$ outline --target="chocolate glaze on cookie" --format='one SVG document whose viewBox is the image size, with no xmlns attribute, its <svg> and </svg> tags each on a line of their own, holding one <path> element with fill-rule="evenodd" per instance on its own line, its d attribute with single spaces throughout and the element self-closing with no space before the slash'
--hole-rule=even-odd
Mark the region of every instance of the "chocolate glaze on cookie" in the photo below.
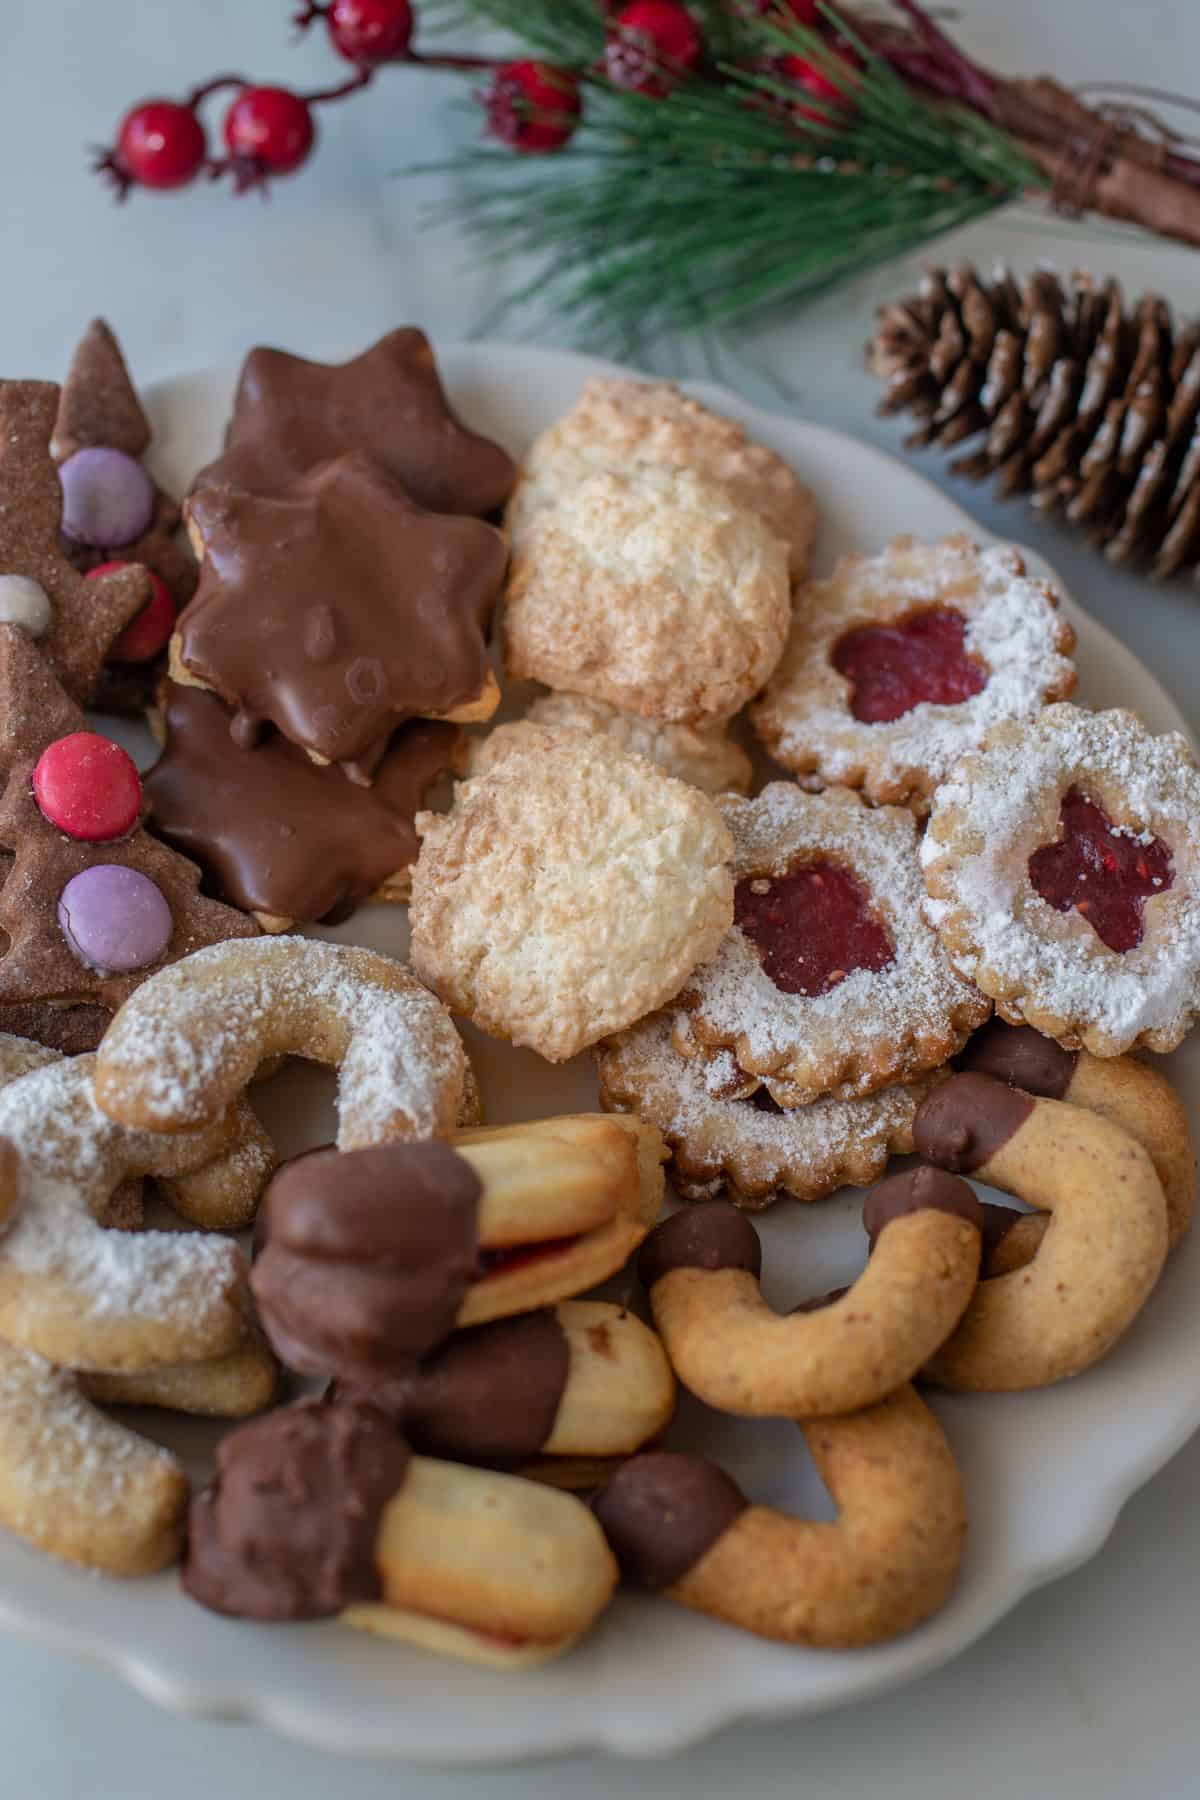
<svg viewBox="0 0 1200 1800">
<path fill-rule="evenodd" d="M 516 466 L 502 447 L 465 427 L 447 403 L 430 344 L 421 330 L 409 327 L 392 331 L 357 357 L 341 365 L 320 364 L 267 346 L 252 348 L 243 365 L 223 455 L 196 477 L 195 489 L 228 481 L 260 493 L 277 493 L 308 468 L 352 450 L 364 450 L 397 478 L 419 504 L 440 512 L 486 515 L 504 503 L 516 479 Z"/>
<path fill-rule="evenodd" d="M 304 922 L 346 916 L 388 878 L 410 867 L 420 849 L 413 822 L 430 786 L 454 763 L 463 736 L 456 727 L 431 721 L 412 721 L 393 736 L 370 786 L 348 780 L 340 768 L 318 765 L 301 749 L 275 734 L 252 751 L 238 747 L 230 733 L 231 713 L 215 694 L 167 681 L 159 695 L 167 742 L 162 757 L 143 781 L 153 830 L 179 851 L 200 864 L 223 898 L 248 911 Z"/>
<path fill-rule="evenodd" d="M 413 717 L 441 716 L 479 698 L 489 674 L 486 640 L 508 557 L 501 533 L 479 520 L 431 514 L 416 505 L 393 476 L 359 452 L 319 465 L 273 499 L 232 487 L 206 488 L 192 499 L 189 516 L 203 543 L 204 555 L 197 594 L 178 622 L 177 655 L 184 668 L 236 709 L 230 726 L 240 746 L 250 748 L 264 722 L 271 722 L 286 738 L 328 760 L 375 769 L 395 728 Z"/>
<path fill-rule="evenodd" d="M 676 1452 L 656 1451 L 635 1456 L 598 1492 L 592 1507 L 626 1578 L 652 1590 L 670 1587 L 692 1568 L 750 1504 L 731 1477 L 720 1467 L 699 1457 Z"/>
<path fill-rule="evenodd" d="M 283 1361 L 300 1373 L 341 1376 L 365 1384 L 381 1376 L 408 1374 L 421 1356 L 451 1332 L 466 1289 L 478 1273 L 477 1208 L 482 1184 L 468 1163 L 443 1143 L 380 1145 L 352 1152 L 325 1151 L 293 1160 L 277 1173 L 264 1196 L 265 1242 L 253 1266 L 251 1282 L 265 1330 Z"/>
<path fill-rule="evenodd" d="M 1028 1025 L 1013 1026 L 995 1017 L 970 1040 L 961 1058 L 962 1070 L 992 1076 L 1012 1086 L 1042 1097 L 1062 1099 L 1071 1083 L 1079 1053 L 1066 1050 Z"/>
<path fill-rule="evenodd" d="M 991 1076 L 973 1073 L 956 1074 L 927 1097 L 916 1113 L 913 1128 L 914 1145 L 919 1154 L 942 1169 L 966 1175 L 980 1168 L 1010 1139 L 1031 1114 L 1035 1100 Z"/>
<path fill-rule="evenodd" d="M 407 1376 L 373 1387 L 337 1383 L 333 1397 L 368 1401 L 387 1413 L 415 1449 L 430 1455 L 493 1465 L 518 1464 L 538 1454 L 551 1436 L 569 1374 L 569 1350 L 566 1336 L 552 1308 L 503 1319 L 454 1335 Z"/>
<path fill-rule="evenodd" d="M 216 1479 L 191 1505 L 187 1555 L 182 1572 L 183 1588 L 203 1605 L 221 1613 L 266 1621 L 313 1619 L 336 1614 L 349 1605 L 378 1599 L 382 1590 L 374 1553 L 381 1514 L 403 1483 L 412 1453 L 384 1415 L 364 1404 L 328 1405 L 306 1398 L 230 1432 L 218 1448 Z"/>
<path fill-rule="evenodd" d="M 726 1201 L 713 1201 L 690 1207 L 667 1218 L 650 1233 L 640 1251 L 637 1264 L 639 1279 L 647 1290 L 672 1269 L 695 1268 L 706 1270 L 741 1269 L 757 1277 L 761 1272 L 761 1243 L 753 1226 L 741 1211 Z"/>
<path fill-rule="evenodd" d="M 973 1190 L 967 1182 L 941 1168 L 924 1165 L 887 1178 L 873 1189 L 864 1203 L 863 1224 L 873 1250 L 881 1232 L 894 1219 L 925 1210 L 936 1210 L 959 1216 L 983 1231 L 983 1210 Z"/>
</svg>

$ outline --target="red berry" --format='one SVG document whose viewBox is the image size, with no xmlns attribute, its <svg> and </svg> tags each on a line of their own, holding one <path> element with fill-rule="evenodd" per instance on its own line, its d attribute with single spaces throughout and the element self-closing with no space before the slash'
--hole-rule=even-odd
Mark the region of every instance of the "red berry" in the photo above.
<svg viewBox="0 0 1200 1800">
<path fill-rule="evenodd" d="M 379 64 L 400 56 L 408 49 L 414 29 L 414 19 L 410 0 L 332 0 L 326 14 L 328 30 L 334 49 L 347 60 L 360 66 Z"/>
<path fill-rule="evenodd" d="M 612 85 L 661 99 L 695 68 L 702 54 L 703 42 L 694 18 L 678 0 L 634 0 L 618 14 L 610 29 L 605 55 L 606 73 Z"/>
<path fill-rule="evenodd" d="M 498 68 L 488 91 L 482 96 L 490 133 L 521 152 L 550 152 L 562 148 L 574 134 L 583 107 L 578 82 L 572 73 L 535 60 L 508 63 Z"/>
<path fill-rule="evenodd" d="M 134 184 L 165 191 L 185 185 L 195 177 L 206 159 L 207 145 L 204 130 L 194 111 L 182 104 L 164 99 L 149 99 L 130 110 L 121 123 L 116 146 L 106 163 L 121 186 Z"/>
<path fill-rule="evenodd" d="M 152 571 L 148 571 L 153 585 L 153 597 L 120 635 L 110 651 L 108 660 L 123 663 L 139 663 L 148 661 L 157 655 L 168 643 L 175 624 L 176 608 L 170 591 L 165 582 Z M 86 572 L 89 579 L 97 578 L 129 565 L 124 560 L 110 560 Z"/>
<path fill-rule="evenodd" d="M 267 86 L 243 88 L 229 109 L 224 122 L 224 138 L 234 163 L 244 165 L 259 175 L 286 175 L 300 167 L 311 152 L 315 139 L 315 128 L 310 107 L 301 97 L 285 89 Z"/>
<path fill-rule="evenodd" d="M 52 825 L 70 837 L 87 842 L 109 841 L 125 836 L 136 825 L 141 809 L 141 783 L 135 766 L 127 753 L 111 740 L 89 731 L 79 731 L 52 742 L 42 753 L 33 771 L 32 782 L 34 797 L 41 812 Z"/>
<path fill-rule="evenodd" d="M 847 99 L 845 90 L 827 76 L 824 71 L 802 56 L 789 54 L 781 59 L 779 66 L 782 73 L 823 104 L 819 107 L 797 106 L 794 110 L 797 116 L 820 125 L 831 125 L 839 108 L 844 107 Z"/>
</svg>

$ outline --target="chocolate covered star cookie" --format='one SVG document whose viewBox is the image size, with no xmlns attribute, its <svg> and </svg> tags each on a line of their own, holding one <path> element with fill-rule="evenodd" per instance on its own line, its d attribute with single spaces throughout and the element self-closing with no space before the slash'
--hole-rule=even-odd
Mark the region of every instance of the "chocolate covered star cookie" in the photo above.
<svg viewBox="0 0 1200 1800">
<path fill-rule="evenodd" d="M 319 761 L 355 764 L 360 778 L 375 769 L 396 727 L 417 716 L 464 722 L 489 718 L 500 696 L 487 656 L 487 633 L 507 562 L 502 534 L 479 520 L 428 513 L 410 499 L 398 480 L 360 451 L 321 465 L 273 497 L 230 486 L 203 489 L 188 501 L 188 520 L 203 555 L 198 593 L 182 616 L 172 647 L 171 674 L 176 680 L 213 689 L 235 710 L 231 728 L 242 747 L 249 747 L 266 721 Z"/>
<path fill-rule="evenodd" d="M 197 475 L 195 489 L 227 482 L 262 493 L 278 493 L 309 468 L 353 450 L 366 451 L 399 480 L 418 503 L 434 511 L 484 516 L 503 504 L 515 483 L 516 467 L 502 447 L 465 427 L 448 404 L 429 342 L 422 331 L 411 327 L 392 331 L 357 357 L 341 365 L 320 364 L 267 346 L 252 349 L 243 365 L 223 455 Z"/>
<path fill-rule="evenodd" d="M 457 762 L 464 741 L 458 728 L 440 722 L 417 720 L 401 728 L 391 740 L 370 786 L 350 782 L 340 768 L 317 765 L 301 749 L 274 733 L 256 749 L 241 749 L 230 734 L 230 712 L 214 694 L 165 681 L 154 719 L 166 748 L 144 782 L 152 830 L 203 868 L 216 893 L 247 911 L 268 931 L 286 930 L 295 923 L 346 918 L 367 897 L 390 901 L 407 899 L 410 869 L 420 848 L 413 821 L 434 781 Z"/>
<path fill-rule="evenodd" d="M 61 548 L 62 492 L 49 444 L 58 404 L 58 388 L 50 382 L 0 381 L 0 620 L 14 623 L 36 640 L 68 694 L 83 705 L 90 698 L 107 654 L 123 630 L 153 599 L 153 582 L 148 570 L 129 566 L 91 581 L 74 568 Z"/>
</svg>

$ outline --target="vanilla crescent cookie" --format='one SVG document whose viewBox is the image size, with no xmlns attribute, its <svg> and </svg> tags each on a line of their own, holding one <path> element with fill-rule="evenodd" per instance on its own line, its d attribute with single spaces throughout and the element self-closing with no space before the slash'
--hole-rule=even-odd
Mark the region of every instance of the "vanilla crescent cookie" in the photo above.
<svg viewBox="0 0 1200 1800">
<path fill-rule="evenodd" d="M 926 910 L 956 968 L 995 1000 L 998 1012 L 1011 1023 L 1027 1023 L 1066 1046 L 1111 1058 L 1139 1045 L 1165 1053 L 1181 1042 L 1200 1010 L 1200 773 L 1187 742 L 1177 733 L 1154 737 L 1133 713 L 1121 710 L 1093 713 L 1065 703 L 1048 709 L 1035 722 L 998 726 L 939 789 L 921 854 L 928 895 Z"/>
<path fill-rule="evenodd" d="M 734 502 L 725 488 L 690 471 L 634 464 L 622 472 L 603 470 L 567 487 L 553 505 L 538 509 L 514 539 L 505 618 L 507 671 L 641 715 L 692 725 L 730 718 L 765 684 L 782 652 L 792 612 L 786 548 L 756 513 Z"/>
<path fill-rule="evenodd" d="M 649 719 L 620 711 L 604 702 L 564 692 L 536 699 L 522 720 L 499 725 L 484 736 L 470 740 L 470 774 L 485 774 L 514 746 L 528 742 L 531 727 L 575 730 L 609 742 L 654 762 L 662 771 L 713 795 L 724 792 L 748 792 L 752 782 L 752 764 L 746 752 L 730 739 L 722 723 L 695 727 Z"/>
<path fill-rule="evenodd" d="M 531 728 L 529 740 L 484 775 L 460 784 L 449 815 L 419 814 L 422 848 L 414 871 L 410 913 L 413 968 L 455 1010 L 480 1028 L 557 1063 L 669 1001 L 696 966 L 715 951 L 733 916 L 729 833 L 713 803 L 699 791 L 664 775 L 646 760 L 579 733 Z"/>
<path fill-rule="evenodd" d="M 720 1091 L 736 1066 L 728 1052 L 717 1052 L 709 1063 L 683 1058 L 673 1046 L 670 1013 L 661 1013 L 606 1041 L 597 1052 L 602 1105 L 608 1110 L 634 1113 L 661 1132 L 672 1153 L 671 1179 L 678 1192 L 688 1200 L 708 1200 L 727 1187 L 735 1204 L 750 1210 L 763 1210 L 782 1192 L 804 1202 L 819 1200 L 845 1184 L 868 1185 L 882 1173 L 890 1156 L 912 1151 L 912 1125 L 919 1103 L 943 1078 L 940 1071 L 853 1101 L 825 1099 L 786 1112 L 777 1107 L 764 1089 L 747 1099 L 726 1099 Z"/>
<path fill-rule="evenodd" d="M 1074 690 L 1073 630 L 1059 611 L 1060 596 L 1051 584 L 1027 575 L 1022 557 L 1012 546 L 978 547 L 960 533 L 930 545 L 897 538 L 878 557 L 843 556 L 829 579 L 811 582 L 797 595 L 793 631 L 778 667 L 751 719 L 771 755 L 810 787 L 843 784 L 861 789 L 873 804 L 910 804 L 922 814 L 937 783 L 999 720 L 1033 718 L 1044 704 L 1064 699 Z"/>
<path fill-rule="evenodd" d="M 598 377 L 587 381 L 572 409 L 535 440 L 526 457 L 519 484 L 509 504 L 507 522 L 516 544 L 537 512 L 556 503 L 563 492 L 597 470 L 624 471 L 636 464 L 690 470 L 723 487 L 736 504 L 756 513 L 787 546 L 791 580 L 804 580 L 818 520 L 814 496 L 780 456 L 748 438 L 743 427 L 685 394 L 673 383 Z"/>
<path fill-rule="evenodd" d="M 97 1056 L 95 1085 L 98 1104 L 111 1118 L 155 1132 L 176 1134 L 219 1118 L 267 1058 L 290 1054 L 338 1067 L 338 1147 L 345 1150 L 378 1143 L 447 1136 L 458 1124 L 474 1123 L 477 1097 L 464 1048 L 446 1011 L 404 964 L 366 949 L 289 937 L 229 941 L 169 966 L 138 989 L 116 1016 Z"/>
<path fill-rule="evenodd" d="M 717 802 L 734 838 L 734 922 L 713 958 L 693 973 L 680 996 L 689 1031 L 676 1048 L 728 1049 L 739 1069 L 764 1082 L 780 1106 L 800 1107 L 827 1093 L 841 1099 L 860 1097 L 943 1064 L 989 1014 L 991 1005 L 955 971 L 920 911 L 923 896 L 914 817 L 904 808 L 870 808 L 849 788 L 812 794 L 780 781 L 749 801 L 728 795 Z"/>
</svg>

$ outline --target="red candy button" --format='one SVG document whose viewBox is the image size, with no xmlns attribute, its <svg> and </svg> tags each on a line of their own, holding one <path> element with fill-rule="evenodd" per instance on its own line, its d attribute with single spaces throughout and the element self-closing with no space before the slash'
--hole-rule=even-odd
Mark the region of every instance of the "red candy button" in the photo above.
<svg viewBox="0 0 1200 1800">
<path fill-rule="evenodd" d="M 1060 816 L 1060 840 L 1037 850 L 1029 860 L 1029 877 L 1034 888 L 1056 911 L 1078 910 L 1107 947 L 1122 954 L 1136 947 L 1144 936 L 1144 906 L 1147 899 L 1167 891 L 1173 885 L 1172 860 L 1168 846 L 1155 836 L 1145 843 L 1138 835 L 1115 829 L 1105 810 L 1073 786 L 1064 796 Z"/>
<path fill-rule="evenodd" d="M 833 862 L 812 861 L 781 877 L 759 877 L 740 883 L 735 892 L 735 922 L 761 953 L 764 972 L 781 992 L 815 997 L 830 991 L 856 969 L 881 970 L 892 962 L 895 951 L 889 931 L 872 913 L 868 892 L 852 873 Z"/>
<path fill-rule="evenodd" d="M 137 823 L 141 807 L 141 783 L 134 763 L 119 745 L 93 732 L 80 731 L 56 740 L 44 750 L 35 767 L 32 779 L 33 794 L 41 812 L 52 825 L 74 839 L 89 842 L 109 841 L 126 835 Z"/>
<path fill-rule="evenodd" d="M 894 721 L 924 701 L 942 705 L 958 704 L 983 690 L 988 678 L 987 668 L 965 653 L 965 619 L 953 608 L 933 607 L 914 612 L 888 626 L 866 626 L 846 632 L 835 645 L 832 658 L 835 669 L 852 683 L 851 711 L 858 721 L 873 723 Z"/>
<path fill-rule="evenodd" d="M 153 585 L 153 597 L 117 639 L 107 657 L 110 662 L 139 663 L 148 661 L 157 655 L 168 643 L 175 626 L 176 608 L 171 593 L 164 581 L 151 570 L 147 570 Z M 98 578 L 131 565 L 121 560 L 110 560 L 87 572 L 89 579 Z"/>
</svg>

